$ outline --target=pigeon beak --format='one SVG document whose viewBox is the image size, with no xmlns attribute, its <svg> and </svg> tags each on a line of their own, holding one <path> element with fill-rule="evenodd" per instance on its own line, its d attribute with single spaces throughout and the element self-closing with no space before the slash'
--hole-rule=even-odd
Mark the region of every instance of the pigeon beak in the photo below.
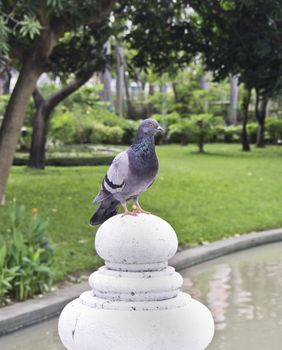
<svg viewBox="0 0 282 350">
<path fill-rule="evenodd" d="M 165 133 L 164 129 L 160 126 L 158 126 L 157 129 L 157 131 L 162 133 L 163 135 Z"/>
</svg>

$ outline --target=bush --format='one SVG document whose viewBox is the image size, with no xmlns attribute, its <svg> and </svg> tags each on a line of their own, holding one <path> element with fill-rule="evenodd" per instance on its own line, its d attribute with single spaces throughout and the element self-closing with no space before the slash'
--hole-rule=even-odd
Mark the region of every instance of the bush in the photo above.
<svg viewBox="0 0 282 350">
<path fill-rule="evenodd" d="M 214 116 L 210 114 L 196 114 L 198 115 L 193 115 L 189 118 L 181 119 L 176 123 L 169 126 L 168 131 L 168 141 L 172 143 L 181 143 L 183 146 L 189 142 L 194 142 L 198 144 L 200 152 L 203 152 L 204 143 L 208 141 L 212 141 L 215 136 L 222 127 L 222 119 Z"/>
<path fill-rule="evenodd" d="M 90 138 L 90 142 L 93 143 L 107 143 L 120 144 L 122 140 L 123 135 L 123 131 L 120 127 L 116 126 L 111 127 L 98 123 L 97 123 L 92 127 L 92 132 Z"/>
<path fill-rule="evenodd" d="M 124 120 L 122 128 L 123 130 L 122 143 L 125 144 L 132 144 L 136 135 L 138 127 L 138 122 L 130 120 Z"/>
<path fill-rule="evenodd" d="M 239 125 L 240 126 L 227 126 L 223 127 L 223 130 L 224 142 L 229 143 L 235 142 L 239 142 L 241 137 L 242 129 L 243 128 Z"/>
<path fill-rule="evenodd" d="M 204 143 L 211 141 L 216 134 L 218 128 L 222 123 L 222 119 L 218 117 L 214 117 L 213 115 L 209 114 L 199 114 L 195 115 L 191 115 L 190 122 L 187 126 L 188 130 L 187 129 L 189 139 L 193 142 L 196 142 L 199 148 L 200 153 L 204 152 Z"/>
<path fill-rule="evenodd" d="M 182 120 L 178 122 L 170 125 L 168 128 L 167 136 L 168 142 L 173 143 L 180 143 L 183 145 L 187 145 L 189 137 L 189 131 L 188 133 L 189 127 L 189 121 L 185 120 Z"/>
<path fill-rule="evenodd" d="M 51 119 L 50 128 L 50 135 L 56 140 L 58 140 L 66 144 L 70 144 L 74 143 L 75 139 L 76 129 L 76 121 L 74 115 L 70 112 L 65 112 L 63 113 L 55 116 Z"/>
<path fill-rule="evenodd" d="M 187 140 L 186 139 L 181 116 L 176 112 L 172 112 L 165 115 L 157 114 L 152 115 L 152 118 L 157 120 L 159 123 L 164 129 L 165 130 L 164 135 L 158 134 L 156 136 L 156 143 L 158 144 L 163 139 L 164 139 L 168 142 L 174 142 L 183 144 L 187 144 Z"/>
<path fill-rule="evenodd" d="M 268 117 L 266 120 L 265 124 L 265 128 L 269 136 L 269 139 L 271 143 L 278 143 L 280 139 L 281 141 L 282 139 L 282 119 L 280 119 L 276 117 Z"/>
<path fill-rule="evenodd" d="M 66 111 L 62 114 L 57 114 L 53 116 L 51 123 L 51 130 L 50 135 L 56 140 L 58 140 L 64 144 L 74 143 L 79 144 L 91 143 L 128 144 L 132 143 L 136 133 L 139 123 L 138 121 L 133 121 L 118 117 L 104 107 L 100 106 L 95 106 L 93 107 L 88 107 L 85 113 L 82 116 L 82 110 L 75 108 L 73 113 Z"/>
<path fill-rule="evenodd" d="M 165 115 L 157 114 L 152 115 L 152 118 L 158 121 L 164 128 L 168 128 L 172 125 L 177 123 L 182 119 L 179 113 L 175 112 L 173 112 Z"/>
<path fill-rule="evenodd" d="M 53 257 L 53 250 L 48 239 L 47 230 L 48 222 L 40 217 L 37 213 L 37 209 L 33 208 L 33 215 L 28 218 L 24 206 L 19 206 L 14 202 L 8 209 L 8 230 L 1 232 L 0 257 L 0 300 L 2 304 L 6 302 L 8 298 L 14 298 L 21 301 L 34 295 L 48 290 L 51 285 L 53 275 L 50 268 Z"/>
<path fill-rule="evenodd" d="M 18 147 L 20 151 L 27 151 L 30 149 L 32 137 L 32 128 L 30 127 L 25 127 L 23 128 L 22 128 L 20 137 L 18 143 Z"/>
<path fill-rule="evenodd" d="M 89 166 L 106 165 L 110 165 L 114 158 L 114 156 L 99 156 L 95 157 L 91 156 L 87 157 L 76 156 L 72 157 L 53 157 L 47 158 L 45 162 L 46 166 Z M 13 165 L 20 166 L 25 166 L 29 163 L 27 158 L 22 158 L 16 157 L 15 159 L 14 157 Z"/>
</svg>

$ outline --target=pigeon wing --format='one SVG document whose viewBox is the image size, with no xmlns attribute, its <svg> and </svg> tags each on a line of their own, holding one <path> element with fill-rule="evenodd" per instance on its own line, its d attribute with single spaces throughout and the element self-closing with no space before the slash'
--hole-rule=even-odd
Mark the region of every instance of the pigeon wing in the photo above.
<svg viewBox="0 0 282 350">
<path fill-rule="evenodd" d="M 94 202 L 99 202 L 103 200 L 109 196 L 122 191 L 125 185 L 126 180 L 128 176 L 129 170 L 129 164 L 128 155 L 126 151 L 124 151 L 117 155 L 114 159 L 105 176 L 102 183 L 101 189 L 99 193 L 94 200 Z"/>
</svg>

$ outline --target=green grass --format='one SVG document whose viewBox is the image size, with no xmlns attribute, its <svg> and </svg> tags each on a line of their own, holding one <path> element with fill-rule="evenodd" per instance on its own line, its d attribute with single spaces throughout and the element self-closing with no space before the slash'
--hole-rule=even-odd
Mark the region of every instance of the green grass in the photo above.
<svg viewBox="0 0 282 350">
<path fill-rule="evenodd" d="M 203 155 L 197 154 L 194 146 L 184 147 L 172 145 L 157 147 L 160 163 L 160 172 L 157 180 L 147 193 L 141 196 L 140 201 L 144 208 L 165 219 L 175 228 L 180 244 L 188 243 L 194 245 L 206 241 L 212 241 L 247 232 L 282 226 L 282 191 L 281 187 L 282 171 L 282 147 L 268 147 L 264 149 L 253 149 L 251 153 L 242 153 L 239 145 L 206 145 L 207 153 Z M 73 272 L 94 267 L 100 262 L 93 252 L 93 241 L 95 230 L 88 225 L 89 219 L 95 208 L 92 204 L 92 199 L 97 192 L 107 166 L 95 167 L 71 167 L 67 168 L 49 167 L 43 171 L 32 171 L 22 167 L 13 167 L 7 193 L 7 202 L 15 197 L 30 210 L 35 207 L 39 209 L 41 215 L 50 219 L 49 231 L 56 250 L 55 268 L 58 280 Z M 6 208 L 0 208 L 0 222 L 5 222 L 4 213 Z"/>
</svg>

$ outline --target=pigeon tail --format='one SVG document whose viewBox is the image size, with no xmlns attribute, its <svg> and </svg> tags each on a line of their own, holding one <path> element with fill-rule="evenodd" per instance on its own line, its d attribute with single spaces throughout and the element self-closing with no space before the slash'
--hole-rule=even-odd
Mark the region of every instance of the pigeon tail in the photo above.
<svg viewBox="0 0 282 350">
<path fill-rule="evenodd" d="M 117 208 L 119 204 L 119 201 L 115 200 L 112 196 L 111 198 L 107 198 L 103 201 L 102 201 L 100 205 L 96 211 L 93 215 L 90 220 L 90 224 L 93 226 L 102 224 L 103 223 L 108 219 L 113 216 L 117 214 Z"/>
</svg>

